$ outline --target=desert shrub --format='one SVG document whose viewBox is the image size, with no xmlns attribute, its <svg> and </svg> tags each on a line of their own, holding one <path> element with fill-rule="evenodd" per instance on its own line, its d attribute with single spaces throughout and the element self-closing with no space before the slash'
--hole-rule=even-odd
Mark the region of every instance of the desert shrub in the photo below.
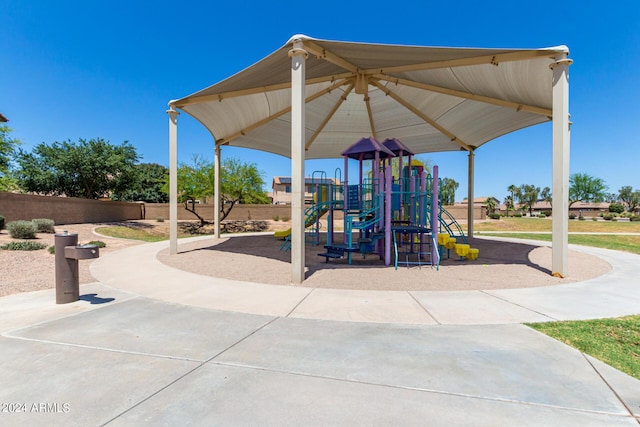
<svg viewBox="0 0 640 427">
<path fill-rule="evenodd" d="M 598 221 L 598 218 L 596 217 L 592 217 L 593 222 L 594 221 Z"/>
<path fill-rule="evenodd" d="M 539 218 L 546 218 L 546 216 L 544 212 L 542 212 L 539 214 Z"/>
<path fill-rule="evenodd" d="M 279 221 L 279 219 L 280 219 L 278 215 L 275 215 L 271 218 L 275 221 Z"/>
<path fill-rule="evenodd" d="M 522 213 L 518 212 L 519 213 L 515 213 L 514 216 L 514 217 L 519 218 L 523 217 L 522 216 Z"/>
<path fill-rule="evenodd" d="M 90 244 L 98 246 L 96 247 L 102 248 L 106 247 L 106 243 L 102 241 L 91 241 L 87 243 Z"/>
<path fill-rule="evenodd" d="M 43 249 L 47 247 L 47 245 L 42 243 L 37 242 L 25 241 L 12 241 L 0 247 L 0 249 L 6 250 L 21 251 L 28 251 L 39 250 Z"/>
<path fill-rule="evenodd" d="M 612 214 L 607 214 L 603 216 L 604 220 L 609 221 L 613 220 L 614 217 L 616 217 Z"/>
<path fill-rule="evenodd" d="M 630 221 L 640 221 L 640 216 L 636 215 L 635 216 L 631 216 L 630 219 Z"/>
<path fill-rule="evenodd" d="M 158 222 L 164 222 L 164 218 L 162 217 L 157 217 L 156 220 Z"/>
<path fill-rule="evenodd" d="M 544 211 L 543 214 L 547 217 L 551 217 L 552 215 L 552 211 L 550 210 L 546 211 Z"/>
<path fill-rule="evenodd" d="M 609 206 L 609 212 L 614 213 L 620 213 L 618 214 L 625 212 L 625 206 L 619 203 L 611 203 Z"/>
<path fill-rule="evenodd" d="M 499 220 L 501 218 L 500 214 L 496 213 L 492 213 L 487 216 L 490 216 L 488 217 L 492 219 Z"/>
<path fill-rule="evenodd" d="M 4 229 L 5 223 L 5 217 L 1 215 L 0 216 L 0 230 Z"/>
<path fill-rule="evenodd" d="M 585 219 L 585 217 L 581 215 L 578 217 L 578 220 L 584 221 Z"/>
<path fill-rule="evenodd" d="M 7 223 L 7 229 L 12 237 L 18 239 L 36 239 L 37 225 L 31 221 L 18 220 Z"/>
<path fill-rule="evenodd" d="M 55 233 L 54 225 L 54 221 L 51 219 L 42 218 L 38 218 L 31 221 L 35 224 L 36 224 L 37 230 L 37 232 L 42 233 L 51 233 L 51 234 Z"/>
<path fill-rule="evenodd" d="M 573 213 L 569 214 L 569 219 L 576 219 L 577 216 Z"/>
<path fill-rule="evenodd" d="M 48 248 L 48 252 L 51 254 L 55 254 L 55 246 L 49 246 Z"/>
<path fill-rule="evenodd" d="M 284 216 L 283 218 L 282 216 L 282 221 L 286 222 L 289 221 L 290 218 L 286 216 Z"/>
</svg>

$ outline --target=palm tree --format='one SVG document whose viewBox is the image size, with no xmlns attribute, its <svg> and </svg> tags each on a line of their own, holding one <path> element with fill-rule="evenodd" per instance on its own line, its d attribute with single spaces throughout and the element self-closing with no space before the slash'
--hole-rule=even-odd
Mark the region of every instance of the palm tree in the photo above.
<svg viewBox="0 0 640 427">
<path fill-rule="evenodd" d="M 514 208 L 514 201 L 512 196 L 510 195 L 508 195 L 504 200 L 504 205 L 505 203 L 507 214 L 507 218 L 509 215 L 509 210 L 513 210 Z"/>
<path fill-rule="evenodd" d="M 515 195 L 518 190 L 518 189 L 517 185 L 511 184 L 507 189 L 510 194 L 510 204 L 506 203 L 507 202 L 505 199 L 505 204 L 507 204 L 507 216 L 508 218 L 509 207 L 510 205 L 511 209 L 514 209 L 514 202 L 516 199 Z"/>
<path fill-rule="evenodd" d="M 488 215 L 494 213 L 494 212 L 496 208 L 496 203 L 494 198 L 492 197 L 487 197 L 486 202 L 485 200 L 485 205 L 487 212 Z"/>
</svg>

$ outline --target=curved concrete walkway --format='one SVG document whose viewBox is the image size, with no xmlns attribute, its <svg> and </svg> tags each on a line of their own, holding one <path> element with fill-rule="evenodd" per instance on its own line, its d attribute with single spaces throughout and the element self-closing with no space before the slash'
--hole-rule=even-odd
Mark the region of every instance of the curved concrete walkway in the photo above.
<svg viewBox="0 0 640 427">
<path fill-rule="evenodd" d="M 461 325 L 498 324 L 613 317 L 640 313 L 640 256 L 622 252 L 571 245 L 571 249 L 588 253 L 602 258 L 612 265 L 612 270 L 605 275 L 586 281 L 563 285 L 532 288 L 470 291 L 359 291 L 271 285 L 202 276 L 170 267 L 158 261 L 157 254 L 168 246 L 167 241 L 127 248 L 96 260 L 91 266 L 91 272 L 100 282 L 127 292 L 159 300 L 197 307 L 227 311 L 283 317 L 330 320 L 411 324 L 442 324 Z M 197 240 L 205 240 L 211 237 L 198 237 L 179 241 L 184 244 Z M 542 242 L 518 240 L 540 246 Z"/>
<path fill-rule="evenodd" d="M 522 321 L 596 317 L 640 313 L 639 256 L 588 248 L 573 248 L 600 255 L 614 266 L 609 274 L 589 281 L 554 287 L 478 292 L 373 292 L 325 290 L 233 282 L 182 272 L 161 264 L 155 256 L 167 243 L 134 246 L 99 258 L 90 268 L 99 282 L 80 287 L 81 301 L 56 306 L 54 290 L 0 297 L 0 425 L 86 426 L 195 425 L 261 425 L 265 426 L 388 425 L 478 426 L 521 425 L 639 426 L 640 422 L 640 381 L 523 325 Z"/>
</svg>

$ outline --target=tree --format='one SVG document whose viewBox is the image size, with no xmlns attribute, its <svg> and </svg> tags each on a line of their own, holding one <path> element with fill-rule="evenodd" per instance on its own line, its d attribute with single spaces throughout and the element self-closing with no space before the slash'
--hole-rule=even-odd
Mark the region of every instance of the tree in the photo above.
<svg viewBox="0 0 640 427">
<path fill-rule="evenodd" d="M 507 207 L 507 216 L 508 218 L 509 209 L 514 209 L 514 204 L 516 200 L 516 192 L 518 191 L 518 187 L 516 185 L 512 184 L 507 188 L 507 190 L 510 194 L 510 198 L 505 199 L 505 203 Z"/>
<path fill-rule="evenodd" d="M 221 166 L 221 221 L 226 218 L 237 203 L 250 203 L 259 204 L 270 203 L 263 189 L 264 183 L 261 173 L 254 163 L 245 163 L 235 158 L 227 158 Z"/>
<path fill-rule="evenodd" d="M 441 183 L 440 191 L 442 203 L 444 205 L 451 205 L 455 204 L 455 193 L 460 184 L 453 179 L 449 178 L 444 178 Z"/>
<path fill-rule="evenodd" d="M 262 188 L 264 184 L 261 174 L 254 163 L 246 163 L 234 158 L 229 158 L 222 161 L 220 181 L 221 192 L 220 221 L 224 220 L 237 203 L 269 203 L 268 199 Z M 193 156 L 191 164 L 181 164 L 178 168 L 178 201 L 185 204 L 185 209 L 194 214 L 200 220 L 201 226 L 209 223 L 195 210 L 196 200 L 203 199 L 214 195 L 214 185 L 215 169 L 213 163 L 198 156 Z M 168 193 L 168 180 L 164 187 L 164 191 Z"/>
<path fill-rule="evenodd" d="M 631 186 L 623 186 L 619 191 L 618 196 L 619 200 L 626 205 L 629 212 L 633 212 L 640 204 L 640 191 L 636 190 L 634 191 Z"/>
<path fill-rule="evenodd" d="M 509 215 L 509 211 L 514 209 L 514 200 L 512 195 L 508 195 L 504 200 L 504 205 L 505 203 L 507 214 L 507 218 Z"/>
<path fill-rule="evenodd" d="M 569 192 L 569 209 L 574 203 L 579 202 L 589 203 L 593 202 L 596 203 L 601 202 L 605 199 L 608 188 L 603 180 L 599 178 L 596 178 L 584 173 L 577 173 L 570 176 L 569 183 L 570 183 Z"/>
<path fill-rule="evenodd" d="M 135 181 L 135 168 L 138 158 L 135 148 L 126 141 L 119 145 L 113 145 L 102 138 L 88 140 L 80 139 L 78 143 L 68 141 L 49 145 L 42 143 L 36 146 L 31 153 L 19 152 L 17 159 L 19 167 L 16 173 L 19 184 L 25 191 L 44 194 L 92 199 L 107 197 L 113 192 L 117 193 L 125 190 L 130 182 Z"/>
<path fill-rule="evenodd" d="M 10 137 L 11 129 L 5 125 L 0 125 L 0 191 L 7 191 L 15 189 L 17 185 L 16 181 L 10 176 L 11 162 L 16 152 L 16 148 L 20 145 L 20 141 Z"/>
<path fill-rule="evenodd" d="M 540 195 L 543 201 L 548 203 L 551 204 L 552 202 L 552 196 L 551 189 L 548 187 L 544 187 L 541 192 Z"/>
<path fill-rule="evenodd" d="M 521 204 L 523 209 L 527 209 L 531 217 L 533 208 L 533 207 L 538 200 L 540 192 L 540 188 L 534 185 L 524 184 L 519 187 L 517 187 L 514 193 L 517 201 Z"/>
<path fill-rule="evenodd" d="M 495 212 L 496 206 L 496 202 L 495 200 L 492 196 L 487 198 L 485 202 L 485 206 L 487 213 L 487 214 L 491 214 Z"/>
<path fill-rule="evenodd" d="M 168 178 L 169 169 L 164 166 L 154 163 L 143 163 L 134 165 L 135 174 L 135 178 L 132 182 L 128 183 L 127 187 L 119 191 L 113 193 L 111 197 L 113 200 L 136 201 L 141 201 L 149 203 L 169 203 L 169 196 L 163 190 L 164 183 Z"/>
</svg>

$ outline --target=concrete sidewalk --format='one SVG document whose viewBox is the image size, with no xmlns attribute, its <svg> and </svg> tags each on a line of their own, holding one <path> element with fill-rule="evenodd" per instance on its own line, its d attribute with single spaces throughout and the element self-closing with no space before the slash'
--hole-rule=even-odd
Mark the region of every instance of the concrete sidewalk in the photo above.
<svg viewBox="0 0 640 427">
<path fill-rule="evenodd" d="M 136 246 L 100 258 L 91 267 L 99 282 L 81 287 L 81 301 L 57 306 L 53 290 L 0 297 L 0 425 L 470 425 L 638 425 L 640 421 L 640 382 L 598 361 L 518 323 L 525 321 L 598 317 L 640 313 L 639 257 L 623 253 L 585 248 L 610 262 L 614 268 L 608 275 L 586 282 L 555 287 L 479 292 L 390 292 L 332 291 L 232 282 L 181 272 L 162 265 L 154 256 L 166 243 Z"/>
</svg>

